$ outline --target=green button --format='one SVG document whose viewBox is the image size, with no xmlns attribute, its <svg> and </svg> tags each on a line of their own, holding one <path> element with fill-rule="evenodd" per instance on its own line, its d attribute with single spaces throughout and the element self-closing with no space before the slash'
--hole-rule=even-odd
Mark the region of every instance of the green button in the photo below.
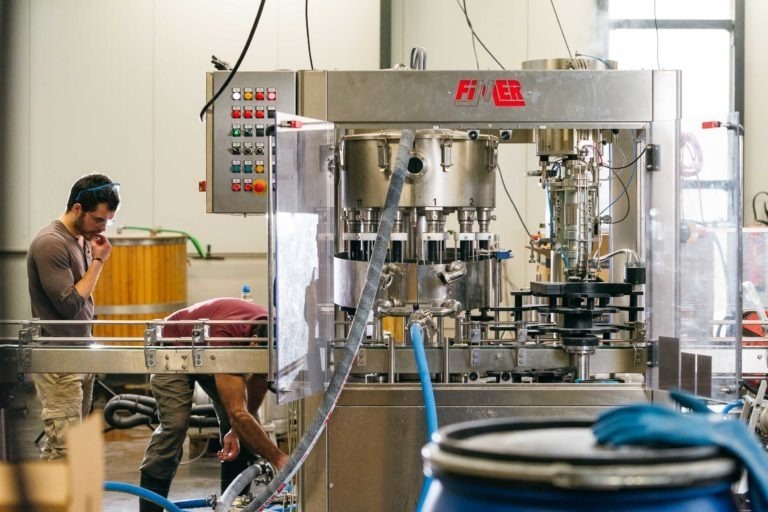
<svg viewBox="0 0 768 512">
<path fill-rule="evenodd" d="M 237 137 L 241 136 L 241 130 L 238 128 L 233 128 L 232 132 L 232 136 Z"/>
<path fill-rule="evenodd" d="M 238 164 L 233 164 L 232 167 L 232 172 L 236 173 L 240 173 L 241 171 L 241 166 Z"/>
<path fill-rule="evenodd" d="M 246 164 L 245 166 L 244 164 L 244 171 L 242 172 L 248 173 L 252 173 L 253 171 L 253 166 L 251 165 Z"/>
</svg>

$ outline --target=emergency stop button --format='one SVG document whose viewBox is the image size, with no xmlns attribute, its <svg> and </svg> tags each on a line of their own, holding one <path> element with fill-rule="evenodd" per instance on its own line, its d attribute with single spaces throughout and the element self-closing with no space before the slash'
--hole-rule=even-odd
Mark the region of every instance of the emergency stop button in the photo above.
<svg viewBox="0 0 768 512">
<path fill-rule="evenodd" d="M 253 185 L 254 192 L 258 194 L 263 194 L 265 193 L 267 189 L 267 185 L 266 181 L 262 180 L 256 180 Z"/>
</svg>

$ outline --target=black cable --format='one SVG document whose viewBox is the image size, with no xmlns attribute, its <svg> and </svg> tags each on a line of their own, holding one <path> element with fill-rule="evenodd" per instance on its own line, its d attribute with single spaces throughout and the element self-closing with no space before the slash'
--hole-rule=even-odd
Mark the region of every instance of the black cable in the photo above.
<svg viewBox="0 0 768 512">
<path fill-rule="evenodd" d="M 659 52 L 659 31 L 657 19 L 657 14 L 656 7 L 657 9 L 657 4 L 656 0 L 653 0 L 653 9 L 654 21 L 656 40 L 656 51 L 657 69 L 661 69 L 660 65 Z"/>
<path fill-rule="evenodd" d="M 504 180 L 502 171 L 498 163 L 496 167 L 498 169 L 500 178 L 505 192 L 515 211 L 529 238 L 532 238 L 532 234 L 527 227 L 518 209 L 507 188 Z"/>
<path fill-rule="evenodd" d="M 207 110 L 218 98 L 234 77 L 238 70 L 241 63 L 245 56 L 250 45 L 260 20 L 266 0 L 261 0 L 260 5 L 255 20 L 244 47 L 237 61 L 226 80 L 221 87 L 205 105 L 200 112 L 200 120 L 202 121 Z"/>
<path fill-rule="evenodd" d="M 568 52 L 569 57 L 572 61 L 574 59 L 569 46 L 562 26 L 555 6 L 554 4 L 554 0 L 550 0 L 551 5 L 553 9 L 558 25 L 562 36 Z"/>
<path fill-rule="evenodd" d="M 312 55 L 310 38 L 309 25 L 308 8 L 308 4 L 309 0 L 305 0 L 305 15 L 306 35 L 308 52 L 310 64 L 310 70 L 314 70 L 313 60 Z"/>
<path fill-rule="evenodd" d="M 625 220 L 628 216 L 631 210 L 631 202 L 627 186 L 616 171 L 612 169 L 610 170 L 615 176 L 619 181 L 622 186 L 624 191 L 624 195 L 626 196 L 627 200 L 627 204 L 626 211 L 622 218 L 616 221 L 612 221 L 606 224 L 617 224 Z"/>
<path fill-rule="evenodd" d="M 471 34 L 471 39 L 476 66 L 477 70 L 481 70 L 480 69 L 479 61 L 476 46 L 476 40 L 473 31 Z M 471 24 L 469 20 L 466 3 L 466 0 L 462 0 L 463 8 L 463 12 L 465 13 L 465 17 L 470 25 L 471 30 Z"/>
<path fill-rule="evenodd" d="M 640 158 L 644 155 L 647 150 L 647 145 L 635 159 L 631 162 L 623 166 L 615 167 L 608 166 L 607 164 L 600 164 L 600 166 L 611 170 L 620 170 L 628 168 L 632 166 L 639 161 Z"/>
<path fill-rule="evenodd" d="M 492 59 L 499 65 L 502 70 L 506 70 L 504 66 L 500 62 L 493 54 L 478 36 L 473 27 L 467 12 L 466 10 L 458 0 L 456 0 L 459 7 L 462 11 L 464 13 L 467 24 L 472 34 L 473 38 L 475 38 Z M 479 63 L 478 68 L 479 70 Z"/>
</svg>

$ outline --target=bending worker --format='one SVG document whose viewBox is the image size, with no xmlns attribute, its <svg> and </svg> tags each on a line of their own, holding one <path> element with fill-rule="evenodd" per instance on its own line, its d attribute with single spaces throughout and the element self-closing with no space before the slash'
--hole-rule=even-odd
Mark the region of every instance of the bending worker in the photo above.
<svg viewBox="0 0 768 512">
<path fill-rule="evenodd" d="M 142 487 L 167 497 L 173 477 L 179 465 L 189 423 L 195 381 L 212 398 L 219 419 L 222 449 L 218 455 L 222 462 L 221 486 L 223 491 L 248 464 L 248 455 L 240 453 L 240 443 L 252 454 L 260 454 L 279 470 L 289 459 L 271 440 L 250 411 L 257 410 L 266 392 L 266 375 L 221 374 L 207 375 L 181 374 L 153 374 L 150 380 L 151 388 L 157 403 L 160 424 L 153 433 L 140 468 L 141 474 L 140 483 Z M 218 298 L 196 304 L 176 312 L 165 319 L 170 321 L 193 320 L 263 320 L 267 318 L 267 309 L 241 299 L 229 298 Z M 249 338 L 265 331 L 267 326 L 251 324 L 210 324 L 209 336 L 213 338 L 226 337 Z M 167 344 L 170 338 L 191 338 L 194 324 L 163 325 L 162 337 Z M 162 507 L 141 499 L 140 512 L 160 512 Z"/>
</svg>

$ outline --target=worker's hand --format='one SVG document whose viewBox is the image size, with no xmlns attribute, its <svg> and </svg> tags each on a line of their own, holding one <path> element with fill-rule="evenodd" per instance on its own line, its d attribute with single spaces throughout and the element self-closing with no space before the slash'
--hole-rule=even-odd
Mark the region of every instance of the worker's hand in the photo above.
<svg viewBox="0 0 768 512">
<path fill-rule="evenodd" d="M 93 258 L 99 257 L 105 262 L 109 257 L 112 251 L 112 247 L 107 237 L 102 234 L 97 234 L 92 237 L 91 242 L 91 253 Z"/>
<path fill-rule="evenodd" d="M 231 430 L 223 437 L 222 448 L 217 454 L 219 461 L 224 462 L 232 461 L 236 458 L 240 451 L 240 446 L 239 439 L 235 433 Z"/>
</svg>

